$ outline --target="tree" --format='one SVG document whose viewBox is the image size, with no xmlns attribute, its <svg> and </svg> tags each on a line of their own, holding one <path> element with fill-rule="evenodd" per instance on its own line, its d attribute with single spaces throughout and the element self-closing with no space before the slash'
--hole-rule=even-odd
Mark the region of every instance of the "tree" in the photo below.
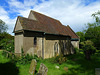
<svg viewBox="0 0 100 75">
<path fill-rule="evenodd" d="M 5 32 L 6 33 L 7 28 L 8 28 L 6 24 L 5 25 L 5 21 L 4 23 L 0 18 L 0 42 L 4 37 Z M 5 35 L 5 36 L 6 36 L 7 35 Z"/>
<path fill-rule="evenodd" d="M 94 54 L 96 52 L 96 48 L 94 46 L 87 44 L 86 43 L 83 47 L 84 52 L 85 56 L 86 59 L 88 60 L 92 59 L 89 57 Z"/>
<path fill-rule="evenodd" d="M 96 50 L 97 49 L 93 46 L 93 42 L 89 40 L 82 42 L 83 46 L 84 54 L 86 59 L 89 60 L 92 58 L 90 56 L 94 54 L 95 54 Z"/>
<path fill-rule="evenodd" d="M 78 32 L 76 33 L 80 38 L 80 42 L 86 41 L 85 40 L 85 34 L 82 32 Z"/>
<path fill-rule="evenodd" d="M 100 49 L 99 42 L 100 44 L 100 11 L 97 12 L 96 11 L 93 15 L 92 13 L 92 17 L 96 20 L 95 21 L 94 23 L 88 23 L 87 25 L 87 29 L 85 34 L 85 38 L 86 40 L 90 40 L 94 43 L 96 48 L 99 49 Z"/>
<path fill-rule="evenodd" d="M 8 27 L 7 26 L 5 23 L 6 22 L 3 22 L 0 18 L 0 33 L 2 33 L 6 31 Z"/>
<path fill-rule="evenodd" d="M 15 37 L 6 32 L 2 32 L 4 33 L 1 33 L 1 37 L 3 38 L 0 39 L 9 39 L 13 40 L 14 38 Z"/>
</svg>

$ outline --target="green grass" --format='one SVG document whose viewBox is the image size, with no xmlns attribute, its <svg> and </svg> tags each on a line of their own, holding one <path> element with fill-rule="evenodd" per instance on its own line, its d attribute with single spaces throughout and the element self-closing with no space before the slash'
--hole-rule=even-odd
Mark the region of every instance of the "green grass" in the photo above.
<svg viewBox="0 0 100 75">
<path fill-rule="evenodd" d="M 84 59 L 84 55 L 82 54 L 75 54 L 73 55 L 69 55 L 65 57 L 67 57 L 67 61 L 64 63 L 60 65 L 55 63 L 51 64 L 53 63 L 50 63 L 50 59 L 49 61 L 48 59 L 40 62 L 44 63 L 48 68 L 48 75 L 95 75 L 95 68 L 100 68 L 100 56 L 99 58 L 100 54 L 96 54 L 93 56 L 90 57 L 93 58 L 89 61 Z M 69 71 L 68 69 L 68 72 L 65 72 L 64 70 L 64 67 L 68 67 Z M 55 67 L 57 64 L 60 68 L 61 69 L 56 69 Z"/>
<path fill-rule="evenodd" d="M 3 55 L 2 57 L 2 51 L 0 51 L 0 63 L 5 63 L 10 61 L 10 59 L 6 59 Z"/>
<path fill-rule="evenodd" d="M 48 72 L 47 75 L 95 75 L 95 68 L 100 68 L 100 54 L 98 53 L 97 53 L 93 56 L 90 57 L 93 58 L 89 61 L 84 59 L 84 55 L 82 53 L 78 54 L 70 55 L 66 56 L 67 57 L 67 61 L 64 63 L 60 65 L 58 63 L 54 63 L 52 62 L 53 58 L 49 59 L 41 60 L 37 61 L 36 73 L 34 74 L 36 75 L 37 71 L 38 72 L 40 66 L 40 62 L 41 63 L 45 64 L 48 68 Z M 2 51 L 0 51 L 0 70 L 0 75 L 2 75 L 1 73 L 4 73 L 5 71 L 5 67 L 6 69 L 6 74 L 3 74 L 4 75 L 30 75 L 29 72 L 30 64 L 21 65 L 21 64 L 16 63 L 16 64 L 11 62 L 10 59 L 6 58 L 3 56 L 2 55 Z M 64 71 L 64 67 L 68 67 L 68 72 Z M 55 67 L 56 65 L 60 67 L 61 68 L 57 69 Z"/>
</svg>

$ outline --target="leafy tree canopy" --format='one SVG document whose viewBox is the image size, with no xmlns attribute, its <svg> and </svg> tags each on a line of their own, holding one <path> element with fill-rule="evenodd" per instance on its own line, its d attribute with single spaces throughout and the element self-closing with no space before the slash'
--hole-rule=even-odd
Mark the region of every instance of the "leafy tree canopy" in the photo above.
<svg viewBox="0 0 100 75">
<path fill-rule="evenodd" d="M 96 11 L 93 15 L 92 13 L 92 17 L 96 20 L 95 21 L 94 23 L 88 23 L 87 26 L 88 29 L 86 30 L 85 37 L 86 40 L 90 40 L 94 43 L 96 48 L 99 49 L 100 49 L 99 42 L 100 44 L 100 11 L 97 12 Z"/>
<path fill-rule="evenodd" d="M 4 21 L 3 22 L 0 18 L 0 33 L 2 33 L 6 31 L 8 27 L 7 26 Z"/>
<path fill-rule="evenodd" d="M 85 40 L 85 34 L 82 32 L 78 32 L 76 33 L 80 38 L 80 42 L 86 41 Z"/>
</svg>

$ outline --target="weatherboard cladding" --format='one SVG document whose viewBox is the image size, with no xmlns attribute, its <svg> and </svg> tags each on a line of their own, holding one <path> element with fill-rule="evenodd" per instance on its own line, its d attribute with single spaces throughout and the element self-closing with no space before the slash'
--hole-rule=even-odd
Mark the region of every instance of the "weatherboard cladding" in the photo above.
<svg viewBox="0 0 100 75">
<path fill-rule="evenodd" d="M 37 31 L 43 32 L 51 34 L 64 35 L 68 36 L 72 36 L 72 38 L 78 38 L 78 37 L 75 33 L 74 31 L 73 33 L 73 31 L 70 27 L 62 25 L 60 21 L 47 16 L 37 12 L 33 11 L 31 11 L 35 17 L 37 19 L 35 20 L 34 20 L 22 17 L 18 16 L 18 18 L 24 30 L 28 30 Z"/>
</svg>

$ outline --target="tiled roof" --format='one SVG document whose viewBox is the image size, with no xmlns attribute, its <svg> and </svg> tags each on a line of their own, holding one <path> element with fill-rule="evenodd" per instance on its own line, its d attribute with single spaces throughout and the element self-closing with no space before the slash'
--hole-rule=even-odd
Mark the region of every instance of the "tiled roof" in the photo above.
<svg viewBox="0 0 100 75">
<path fill-rule="evenodd" d="M 47 33 L 51 34 L 64 35 L 68 36 L 72 36 L 72 38 L 78 38 L 78 37 L 72 29 L 68 26 L 66 26 L 62 25 L 60 21 L 47 16 L 37 12 L 33 11 L 31 11 L 35 17 L 36 19 L 37 20 L 33 20 L 31 19 L 18 16 L 18 18 L 21 24 L 23 29 L 26 30 L 38 31 Z"/>
<path fill-rule="evenodd" d="M 71 37 L 72 38 L 79 39 L 78 35 L 71 29 L 69 25 L 65 26 L 65 27 L 67 31 Z"/>
<path fill-rule="evenodd" d="M 34 15 L 37 20 L 42 24 L 45 26 L 46 26 L 47 30 L 48 28 L 48 33 L 57 34 L 64 35 L 68 35 L 68 33 L 64 31 L 63 27 L 60 21 L 47 16 L 42 14 L 35 11 L 31 11 Z"/>
<path fill-rule="evenodd" d="M 35 20 L 30 19 L 18 16 L 18 18 L 20 22 L 23 29 L 26 30 L 39 31 L 44 32 L 48 31 L 46 27 L 47 26 L 45 26 L 39 22 Z"/>
</svg>

